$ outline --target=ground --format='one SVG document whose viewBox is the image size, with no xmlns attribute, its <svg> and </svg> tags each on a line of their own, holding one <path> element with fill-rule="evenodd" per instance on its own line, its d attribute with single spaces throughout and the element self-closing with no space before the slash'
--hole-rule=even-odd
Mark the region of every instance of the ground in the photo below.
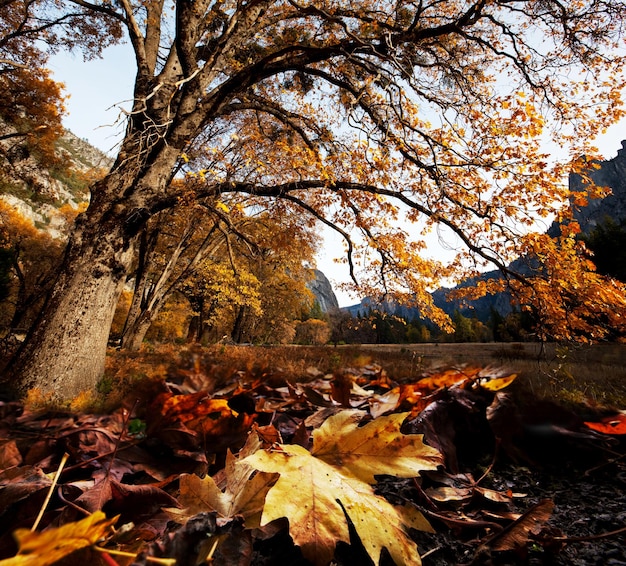
<svg viewBox="0 0 626 566">
<path fill-rule="evenodd" d="M 49 564 L 153 564 L 171 557 L 180 565 L 196 563 L 209 533 L 221 541 L 213 558 L 215 564 L 266 566 L 309 565 L 291 539 L 284 522 L 259 530 L 243 529 L 241 518 L 218 519 L 211 511 L 196 513 L 184 526 L 163 510 L 181 505 L 181 473 L 222 477 L 227 446 L 236 453 L 251 429 L 278 432 L 283 443 L 299 443 L 327 416 L 349 406 L 367 410 L 366 420 L 397 412 L 409 412 L 401 430 L 405 434 L 424 434 L 425 442 L 443 452 L 445 465 L 412 478 L 380 477 L 375 490 L 394 505 L 409 504 L 420 510 L 433 526 L 434 532 L 409 531 L 426 565 L 517 565 L 626 566 L 626 446 L 622 406 L 597 403 L 600 398 L 620 401 L 625 385 L 610 377 L 611 367 L 619 368 L 621 348 L 576 352 L 578 363 L 553 353 L 550 363 L 538 363 L 534 345 L 490 346 L 480 364 L 469 362 L 469 346 L 435 345 L 431 347 L 271 349 L 223 347 L 210 349 L 158 349 L 131 355 L 112 352 L 99 397 L 92 404 L 61 411 L 29 403 L 0 402 L 0 543 L 0 559 L 8 559 L 18 551 L 12 533 L 19 527 L 30 529 L 41 509 L 46 509 L 36 530 L 45 532 L 103 509 L 109 518 L 119 514 L 117 534 L 100 543 L 104 550 L 128 552 L 134 559 L 93 552 L 90 546 Z M 372 563 L 352 528 L 350 544 L 338 543 L 334 560 L 338 566 Z M 69 457 L 49 504 L 43 502 L 64 451 Z M 594 367 L 598 378 L 593 384 L 571 373 L 572 367 L 581 376 Z M 519 361 L 525 374 L 512 381 L 507 379 Z M 594 392 L 594 398 L 583 400 L 585 390 Z M 383 552 L 380 564 L 392 564 Z M 455 353 L 459 363 L 453 364 L 448 357 Z"/>
</svg>

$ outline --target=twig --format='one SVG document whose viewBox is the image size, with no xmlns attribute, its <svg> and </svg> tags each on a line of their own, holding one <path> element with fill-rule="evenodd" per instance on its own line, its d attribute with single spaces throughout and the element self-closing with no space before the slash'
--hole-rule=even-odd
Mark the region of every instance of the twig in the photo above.
<svg viewBox="0 0 626 566">
<path fill-rule="evenodd" d="M 115 550 L 94 546 L 93 548 L 99 552 L 104 554 L 108 554 L 126 557 L 131 558 L 136 558 L 138 554 L 128 552 Z M 176 566 L 176 559 L 172 558 L 160 558 L 156 557 L 146 556 L 144 561 L 165 566 Z"/>
<path fill-rule="evenodd" d="M 33 525 L 31 528 L 31 532 L 35 531 L 42 518 L 46 508 L 50 500 L 63 468 L 69 457 L 69 455 L 66 451 L 63 456 L 54 477 L 45 500 Z"/>
<path fill-rule="evenodd" d="M 91 513 L 73 502 L 66 499 L 62 493 L 62 486 L 58 486 L 57 495 L 62 502 L 78 511 L 86 516 L 92 515 Z"/>
<path fill-rule="evenodd" d="M 420 557 L 423 561 L 423 559 L 436 552 L 443 548 L 443 546 L 438 546 L 428 551 L 423 554 L 422 553 Z"/>
<path fill-rule="evenodd" d="M 475 528 L 491 528 L 498 532 L 503 530 L 503 526 L 495 522 L 480 520 L 471 520 L 457 519 L 425 509 L 423 509 L 423 513 L 429 517 L 435 518 L 443 522 L 457 526 Z"/>
<path fill-rule="evenodd" d="M 141 443 L 141 440 L 135 440 L 121 447 L 117 447 L 107 452 L 102 453 L 95 456 L 86 460 L 80 462 L 69 467 L 65 468 L 64 472 L 69 472 L 74 470 L 79 469 L 90 463 L 94 461 L 101 460 L 108 456 L 116 454 L 116 452 L 122 451 L 137 445 Z"/>
<path fill-rule="evenodd" d="M 626 525 L 616 530 L 598 534 L 594 535 L 581 536 L 569 537 L 564 536 L 546 537 L 546 540 L 559 542 L 563 543 L 586 542 L 612 537 L 622 533 L 626 532 Z M 535 539 L 539 542 L 544 539 L 542 537 L 538 537 Z"/>
<path fill-rule="evenodd" d="M 498 451 L 500 444 L 500 439 L 496 437 L 496 442 L 493 456 L 492 460 L 490 464 L 486 470 L 479 479 L 475 481 L 473 485 L 476 486 L 482 482 L 489 474 L 493 468 L 495 464 L 498 453 Z"/>
<path fill-rule="evenodd" d="M 626 457 L 626 454 L 621 454 L 614 458 L 608 460 L 599 465 L 589 469 L 584 472 L 583 477 L 587 477 L 596 471 L 602 468 L 607 466 L 618 462 Z M 613 452 L 615 454 L 619 454 L 614 452 Z"/>
</svg>

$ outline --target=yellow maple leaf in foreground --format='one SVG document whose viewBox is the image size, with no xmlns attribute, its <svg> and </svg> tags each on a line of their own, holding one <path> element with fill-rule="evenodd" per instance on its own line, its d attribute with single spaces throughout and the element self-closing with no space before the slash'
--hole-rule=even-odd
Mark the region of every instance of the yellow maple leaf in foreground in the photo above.
<svg viewBox="0 0 626 566">
<path fill-rule="evenodd" d="M 432 470 L 443 464 L 440 453 L 435 449 L 423 444 L 423 435 L 411 434 L 405 435 L 400 432 L 400 428 L 408 413 L 393 414 L 375 419 L 360 428 L 358 425 L 365 412 L 347 410 L 330 417 L 313 434 L 313 448 L 311 453 L 318 458 L 369 484 L 375 483 L 375 475 L 391 475 L 404 478 L 416 477 L 421 470 Z"/>
<path fill-rule="evenodd" d="M 108 534 L 119 517 L 107 520 L 105 513 L 98 511 L 82 520 L 65 524 L 57 528 L 52 528 L 42 532 L 32 532 L 27 529 L 19 529 L 14 532 L 19 548 L 18 554 L 14 557 L 0 561 L 0 566 L 48 566 L 64 558 L 76 550 L 93 545 Z"/>
<path fill-rule="evenodd" d="M 417 475 L 420 469 L 435 469 L 441 462 L 441 457 L 437 451 L 423 444 L 421 435 L 402 435 L 398 429 L 406 414 L 378 418 L 362 427 L 357 426 L 362 413 L 357 411 L 343 411 L 326 420 L 314 436 L 314 445 L 312 453 L 297 445 L 279 445 L 272 451 L 258 451 L 244 460 L 259 471 L 279 473 L 280 477 L 266 497 L 261 523 L 263 525 L 282 517 L 289 518 L 289 529 L 294 542 L 300 546 L 305 557 L 319 566 L 327 564 L 333 556 L 337 541 L 349 542 L 348 524 L 344 512 L 349 516 L 368 554 L 377 562 L 384 546 L 397 564 L 420 565 L 421 561 L 415 545 L 407 535 L 407 526 L 423 530 L 432 530 L 425 518 L 415 508 L 397 508 L 376 494 L 368 482 L 374 483 L 374 474 L 385 474 L 409 477 Z"/>
</svg>

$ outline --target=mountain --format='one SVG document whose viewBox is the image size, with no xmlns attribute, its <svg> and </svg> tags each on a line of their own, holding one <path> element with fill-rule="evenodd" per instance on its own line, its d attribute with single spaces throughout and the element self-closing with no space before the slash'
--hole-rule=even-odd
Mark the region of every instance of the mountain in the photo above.
<svg viewBox="0 0 626 566">
<path fill-rule="evenodd" d="M 28 143 L 17 135 L 13 127 L 0 120 L 0 198 L 32 221 L 37 226 L 45 229 L 54 237 L 61 237 L 66 217 L 58 212 L 65 204 L 75 209 L 82 203 L 87 202 L 89 181 L 95 171 L 107 170 L 112 164 L 112 160 L 105 154 L 67 130 L 56 143 L 56 152 L 60 163 L 51 165 L 42 164 L 35 151 L 30 149 Z"/>
<path fill-rule="evenodd" d="M 323 312 L 328 312 L 339 308 L 338 301 L 331 285 L 324 273 L 316 269 L 313 269 L 315 277 L 306 285 L 313 293 Z"/>
<path fill-rule="evenodd" d="M 617 153 L 616 157 L 608 161 L 599 161 L 593 162 L 594 166 L 587 173 L 596 186 L 609 187 L 613 193 L 602 199 L 590 200 L 587 206 L 581 208 L 575 212 L 575 218 L 580 223 L 582 231 L 587 234 L 608 217 L 618 221 L 626 219 L 626 140 L 621 142 L 622 147 Z M 583 180 L 580 175 L 572 174 L 570 178 L 570 188 L 581 191 L 584 187 Z"/>
<path fill-rule="evenodd" d="M 587 206 L 575 210 L 574 217 L 579 223 L 583 234 L 588 234 L 608 217 L 618 222 L 626 218 L 626 140 L 621 142 L 622 147 L 615 158 L 605 161 L 592 161 L 588 174 L 595 185 L 611 188 L 611 194 L 602 199 L 591 199 Z M 434 303 L 451 316 L 457 309 L 462 315 L 475 317 L 484 322 L 488 320 L 494 310 L 504 317 L 513 311 L 510 295 L 506 293 L 486 296 L 473 301 L 452 301 L 447 299 L 447 294 L 453 289 L 449 288 L 440 288 L 433 293 Z M 382 310 L 401 316 L 409 320 L 419 317 L 419 310 L 410 308 L 399 307 L 391 303 L 382 304 Z M 365 312 L 369 309 L 381 308 L 380 304 L 376 307 L 372 299 L 366 298 L 358 304 L 345 308 L 354 316 L 359 312 Z M 584 180 L 579 174 L 571 174 L 569 178 L 570 190 L 579 191 L 584 189 Z M 529 273 L 529 268 L 518 259 L 510 266 L 521 273 Z M 480 278 L 485 280 L 501 277 L 498 269 L 483 274 Z M 559 225 L 555 221 L 548 230 L 548 234 L 554 236 L 559 234 Z M 466 284 L 472 284 L 471 280 Z"/>
</svg>

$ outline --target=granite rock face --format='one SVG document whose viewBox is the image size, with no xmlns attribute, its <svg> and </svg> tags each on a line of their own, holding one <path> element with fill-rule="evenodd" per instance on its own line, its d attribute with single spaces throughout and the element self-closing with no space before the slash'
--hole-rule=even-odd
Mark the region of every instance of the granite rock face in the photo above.
<svg viewBox="0 0 626 566">
<path fill-rule="evenodd" d="M 575 218 L 580 223 L 582 231 L 589 234 L 597 225 L 603 223 L 607 216 L 618 222 L 626 218 L 626 140 L 621 142 L 622 147 L 615 158 L 607 161 L 597 162 L 598 168 L 590 170 L 589 175 L 595 185 L 611 188 L 612 193 L 603 199 L 596 199 L 590 200 L 587 206 L 575 211 Z M 574 174 L 570 175 L 570 188 L 574 190 L 584 190 L 584 184 L 582 179 L 579 175 Z"/>
<path fill-rule="evenodd" d="M 307 285 L 310 290 L 312 291 L 323 312 L 328 312 L 339 308 L 338 301 L 331 285 L 324 273 L 316 269 L 313 270 L 315 277 Z"/>
</svg>

